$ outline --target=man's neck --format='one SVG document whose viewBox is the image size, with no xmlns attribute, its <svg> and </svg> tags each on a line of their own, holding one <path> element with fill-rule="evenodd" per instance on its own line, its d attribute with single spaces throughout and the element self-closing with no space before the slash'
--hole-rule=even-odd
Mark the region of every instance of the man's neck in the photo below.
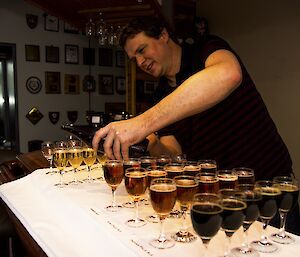
<svg viewBox="0 0 300 257">
<path fill-rule="evenodd" d="M 181 46 L 177 44 L 172 40 L 171 39 L 170 44 L 171 52 L 170 69 L 165 76 L 169 82 L 169 85 L 172 86 L 176 86 L 176 75 L 180 70 L 181 62 L 182 50 Z"/>
</svg>

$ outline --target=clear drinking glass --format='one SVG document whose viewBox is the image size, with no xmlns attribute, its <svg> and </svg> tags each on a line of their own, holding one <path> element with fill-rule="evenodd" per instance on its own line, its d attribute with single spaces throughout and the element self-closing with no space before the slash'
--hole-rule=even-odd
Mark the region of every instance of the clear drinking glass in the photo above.
<svg viewBox="0 0 300 257">
<path fill-rule="evenodd" d="M 104 152 L 99 150 L 97 152 L 97 161 L 100 166 L 100 170 L 102 171 L 100 177 L 95 178 L 98 180 L 104 180 L 103 173 L 103 166 L 106 160 L 108 160 L 108 159 Z"/>
<path fill-rule="evenodd" d="M 298 181 L 294 178 L 287 176 L 278 176 L 273 179 L 274 183 L 274 186 L 278 187 L 281 191 L 281 200 L 279 206 L 280 223 L 280 227 L 279 232 L 272 234 L 270 237 L 274 242 L 284 244 L 289 244 L 295 242 L 295 240 L 292 236 L 288 235 L 285 231 L 286 218 L 289 211 L 294 208 L 297 203 L 299 195 L 299 186 Z"/>
<path fill-rule="evenodd" d="M 208 246 L 210 241 L 218 232 L 221 226 L 222 222 L 222 216 L 223 208 L 220 201 L 220 197 L 216 194 L 208 193 L 199 193 L 195 194 L 193 202 L 191 209 L 191 218 L 193 227 L 195 231 L 202 240 L 203 244 L 205 248 L 204 257 L 208 256 Z"/>
<path fill-rule="evenodd" d="M 87 179 L 84 180 L 87 182 L 92 182 L 93 180 L 91 176 L 91 168 L 94 163 L 95 163 L 97 155 L 96 151 L 95 151 L 91 145 L 85 145 L 83 148 L 83 160 L 86 165 L 87 165 L 88 169 L 88 175 Z"/>
<path fill-rule="evenodd" d="M 259 215 L 259 208 L 258 206 L 262 198 L 261 192 L 259 188 L 254 188 L 254 184 L 239 184 L 237 188 L 237 194 L 240 195 L 247 205 L 247 207 L 245 211 L 246 216 L 244 221 L 243 224 L 243 228 L 244 234 L 243 232 L 244 239 L 243 246 L 234 248 L 230 251 L 237 257 L 259 257 L 259 253 L 255 250 L 251 248 L 248 242 L 248 230 L 253 223 L 258 219 Z"/>
<path fill-rule="evenodd" d="M 281 192 L 279 188 L 275 186 L 273 181 L 266 180 L 262 180 L 255 183 L 255 187 L 261 190 L 262 199 L 259 205 L 260 215 L 260 219 L 263 225 L 263 234 L 260 240 L 252 242 L 251 245 L 252 248 L 260 252 L 269 253 L 276 251 L 278 248 L 277 246 L 269 241 L 266 235 L 266 230 L 268 225 L 270 221 L 275 215 L 278 207 L 280 203 L 281 196 Z"/>
<path fill-rule="evenodd" d="M 82 141 L 78 140 L 69 140 L 68 143 L 69 147 L 68 156 L 68 160 L 73 169 L 73 179 L 70 183 L 70 184 L 77 185 L 80 183 L 82 183 L 82 181 L 78 180 L 77 177 L 78 168 L 79 168 L 83 161 L 83 146 Z"/>
<path fill-rule="evenodd" d="M 199 193 L 210 193 L 217 194 L 219 190 L 219 180 L 216 174 L 214 173 L 208 172 L 200 172 L 194 177 L 198 180 L 199 184 Z"/>
<path fill-rule="evenodd" d="M 176 184 L 177 190 L 177 201 L 179 202 L 182 213 L 182 222 L 181 229 L 173 235 L 172 234 L 172 238 L 176 241 L 186 243 L 194 241 L 197 237 L 195 235 L 188 231 L 188 227 L 186 222 L 186 218 L 187 212 L 190 208 L 195 194 L 198 193 L 198 182 L 195 178 L 194 176 L 180 175 L 182 176 L 176 176 L 174 179 Z"/>
<path fill-rule="evenodd" d="M 204 160 L 199 160 L 198 163 L 201 167 L 201 172 L 214 173 L 214 175 L 217 171 L 217 162 L 215 160 L 207 159 L 202 159 Z"/>
<path fill-rule="evenodd" d="M 127 220 L 126 224 L 131 227 L 140 227 L 145 225 L 146 221 L 145 220 L 140 218 L 139 215 L 139 202 L 141 198 L 144 194 L 147 188 L 147 173 L 146 169 L 142 168 L 138 168 L 134 167 L 135 168 L 127 168 L 125 171 L 125 187 L 128 193 L 132 198 L 134 203 L 135 203 L 135 217 L 132 219 Z"/>
<path fill-rule="evenodd" d="M 219 179 L 219 185 L 220 189 L 233 189 L 237 187 L 238 183 L 238 176 L 235 171 L 231 170 L 218 170 L 217 173 L 217 175 Z"/>
<path fill-rule="evenodd" d="M 123 162 L 119 160 L 107 160 L 103 165 L 104 177 L 107 184 L 111 187 L 112 191 L 112 195 L 113 199 L 112 200 L 112 204 L 106 207 L 107 210 L 110 211 L 114 212 L 119 210 L 123 206 L 116 204 L 116 201 L 115 192 L 117 188 L 122 181 L 124 176 Z"/>
<path fill-rule="evenodd" d="M 254 184 L 255 182 L 255 177 L 254 170 L 249 168 L 243 167 L 240 167 L 236 168 L 231 169 L 237 174 L 238 178 L 238 184 Z"/>
<path fill-rule="evenodd" d="M 186 161 L 188 162 L 184 163 L 184 174 L 187 175 L 192 176 L 196 176 L 201 170 L 201 166 L 197 163 L 199 162 L 193 161 Z"/>
<path fill-rule="evenodd" d="M 161 226 L 160 230 L 160 234 L 157 239 L 153 239 L 150 243 L 154 248 L 164 249 L 172 247 L 175 245 L 175 242 L 165 234 L 164 226 L 164 222 L 173 208 L 175 204 L 177 191 L 175 182 L 173 179 L 165 178 L 159 178 L 151 181 L 150 190 L 150 197 L 152 206 L 155 211 L 159 217 Z"/>
<path fill-rule="evenodd" d="M 63 177 L 68 160 L 68 147 L 67 142 L 63 141 L 59 141 L 55 143 L 55 146 L 53 154 L 53 160 L 54 164 L 59 171 L 60 176 L 60 180 L 59 182 L 55 184 L 55 186 L 62 187 L 63 187 L 69 184 L 63 181 Z"/>
<path fill-rule="evenodd" d="M 50 171 L 49 171 L 45 174 L 53 174 L 56 172 L 54 171 L 53 170 L 53 157 L 54 147 L 54 143 L 50 141 L 44 141 L 41 145 L 41 150 L 44 157 L 46 158 L 50 165 Z"/>
<path fill-rule="evenodd" d="M 224 256 L 227 257 L 232 256 L 230 251 L 231 239 L 232 235 L 241 227 L 244 221 L 245 217 L 245 211 L 247 206 L 245 202 L 241 196 L 236 194 L 237 190 L 233 189 L 222 189 L 218 192 L 221 198 L 221 204 L 223 208 L 222 217 L 223 219 L 221 227 L 224 232 L 226 236 L 226 240 Z"/>
</svg>

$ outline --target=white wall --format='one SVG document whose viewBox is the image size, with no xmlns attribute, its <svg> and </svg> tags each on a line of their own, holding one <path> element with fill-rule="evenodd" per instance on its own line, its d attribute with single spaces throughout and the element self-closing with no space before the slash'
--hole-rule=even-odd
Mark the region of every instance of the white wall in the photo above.
<svg viewBox="0 0 300 257">
<path fill-rule="evenodd" d="M 88 47 L 88 41 L 87 37 L 80 34 L 63 33 L 63 21 L 60 21 L 59 28 L 59 32 L 44 31 L 44 25 L 43 12 L 36 8 L 21 0 L 1 0 L 0 5 L 0 43 L 16 43 L 17 63 L 18 110 L 19 118 L 20 151 L 27 152 L 27 142 L 32 139 L 51 140 L 56 140 L 64 137 L 66 133 L 60 129 L 60 124 L 69 122 L 67 116 L 66 112 L 70 110 L 78 110 L 78 119 L 76 124 L 86 124 L 85 114 L 88 109 L 88 93 L 82 91 L 82 84 L 79 95 L 64 94 L 64 74 L 79 74 L 81 82 L 83 77 L 88 74 L 88 66 L 82 64 L 82 47 Z M 92 67 L 92 74 L 96 80 L 97 86 L 96 92 L 92 93 L 92 110 L 97 111 L 104 111 L 104 102 L 125 102 L 125 95 L 100 95 L 98 92 L 98 74 L 110 74 L 116 76 L 124 76 L 125 73 L 123 68 L 111 67 L 102 67 L 98 65 L 98 43 L 93 39 L 91 47 L 96 48 L 96 65 Z M 57 71 L 61 72 L 61 94 L 45 94 L 45 71 Z M 64 44 L 72 44 L 79 45 L 79 64 L 65 64 L 64 57 Z M 25 44 L 40 45 L 40 62 L 25 62 Z M 45 45 L 59 46 L 60 50 L 60 63 L 45 63 Z M 32 94 L 28 92 L 25 86 L 27 78 L 31 76 L 37 76 L 42 82 L 43 86 L 41 91 L 37 94 Z M 25 116 L 32 107 L 36 107 L 43 113 L 44 118 L 34 126 Z M 30 29 L 26 23 L 26 14 L 33 14 L 38 15 L 38 26 L 34 29 Z M 48 114 L 49 111 L 60 111 L 60 119 L 58 123 L 54 125 L 49 121 Z M 115 57 L 113 61 L 115 64 Z"/>
<path fill-rule="evenodd" d="M 224 37 L 234 48 L 239 54 L 255 82 L 258 89 L 262 95 L 271 114 L 280 132 L 290 151 L 294 164 L 294 170 L 300 179 L 300 126 L 299 103 L 300 89 L 299 85 L 300 81 L 300 53 L 299 49 L 300 43 L 300 2 L 296 0 L 268 0 L 264 1 L 258 0 L 228 0 L 224 1 L 216 0 L 198 0 L 197 14 L 206 17 L 209 23 L 211 33 Z"/>
</svg>

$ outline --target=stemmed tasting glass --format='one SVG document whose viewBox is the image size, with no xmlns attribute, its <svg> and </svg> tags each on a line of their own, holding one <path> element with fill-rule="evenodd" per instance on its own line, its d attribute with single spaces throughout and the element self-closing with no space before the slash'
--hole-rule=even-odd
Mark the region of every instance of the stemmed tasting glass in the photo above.
<svg viewBox="0 0 300 257">
<path fill-rule="evenodd" d="M 154 167 L 148 167 L 147 170 L 147 179 L 148 177 L 147 186 L 147 190 L 149 193 L 150 189 L 151 182 L 153 179 L 160 178 L 166 178 L 167 176 L 167 172 L 163 169 L 165 168 L 161 166 L 158 166 Z M 154 223 L 158 223 L 159 221 L 159 216 L 155 213 L 148 216 L 146 217 L 147 221 Z"/>
<path fill-rule="evenodd" d="M 242 225 L 244 221 L 245 217 L 245 211 L 247 206 L 240 194 L 238 195 L 235 193 L 238 192 L 234 189 L 221 189 L 219 192 L 221 199 L 221 204 L 223 208 L 222 217 L 223 219 L 221 227 L 224 232 L 225 232 L 226 238 L 225 250 L 224 255 L 225 257 L 232 256 L 230 252 L 231 237 Z"/>
<path fill-rule="evenodd" d="M 172 156 L 172 162 L 177 163 L 185 164 L 183 163 L 187 162 L 187 158 L 186 154 L 179 154 Z"/>
<path fill-rule="evenodd" d="M 254 184 L 239 184 L 237 188 L 237 195 L 240 195 L 247 205 L 247 207 L 245 211 L 246 214 L 245 219 L 243 223 L 244 238 L 244 242 L 242 246 L 234 248 L 230 251 L 235 255 L 233 256 L 240 257 L 246 256 L 253 257 L 258 257 L 259 253 L 255 250 L 250 247 L 248 241 L 248 230 L 251 225 L 258 219 L 259 215 L 259 208 L 258 206 L 262 198 L 261 192 L 259 188 L 254 188 Z"/>
<path fill-rule="evenodd" d="M 96 151 L 94 150 L 92 146 L 88 144 L 83 147 L 83 160 L 86 165 L 87 165 L 88 169 L 88 176 L 86 180 L 85 178 L 85 181 L 90 182 L 94 181 L 93 180 L 91 176 L 91 166 L 95 163 L 97 155 Z"/>
<path fill-rule="evenodd" d="M 251 245 L 252 248 L 260 252 L 269 253 L 276 251 L 278 248 L 277 246 L 269 241 L 266 235 L 266 230 L 268 225 L 270 221 L 275 215 L 280 202 L 281 192 L 279 188 L 275 186 L 273 181 L 265 180 L 260 180 L 255 183 L 255 187 L 261 190 L 262 199 L 259 204 L 260 217 L 259 217 L 263 224 L 263 234 L 260 240 L 252 242 Z"/>
<path fill-rule="evenodd" d="M 214 175 L 217 171 L 217 164 L 215 160 L 207 159 L 202 159 L 204 160 L 199 160 L 198 163 L 201 167 L 201 172 L 214 173 Z"/>
<path fill-rule="evenodd" d="M 201 193 L 209 193 L 218 194 L 219 190 L 219 180 L 216 174 L 214 173 L 208 172 L 210 173 L 204 172 L 200 172 L 194 177 L 198 180 L 199 184 L 199 188 L 198 192 Z"/>
<path fill-rule="evenodd" d="M 243 167 L 240 167 L 236 168 L 231 169 L 237 174 L 238 178 L 238 184 L 254 184 L 255 182 L 255 177 L 254 170 L 249 168 Z"/>
<path fill-rule="evenodd" d="M 156 158 L 152 156 L 142 156 L 138 159 L 140 159 L 141 167 L 146 169 L 151 166 L 151 167 L 155 167 L 157 164 Z"/>
<path fill-rule="evenodd" d="M 150 191 L 150 197 L 152 206 L 155 211 L 159 216 L 161 226 L 160 233 L 159 237 L 157 239 L 153 239 L 150 243 L 154 248 L 164 249 L 172 247 L 175 245 L 175 242 L 171 239 L 166 236 L 164 229 L 164 222 L 173 208 L 175 204 L 177 191 L 175 182 L 173 179 L 165 178 L 159 178 L 151 180 Z"/>
<path fill-rule="evenodd" d="M 41 145 L 41 150 L 44 157 L 46 158 L 50 165 L 50 171 L 49 171 L 45 174 L 54 174 L 55 172 L 53 170 L 53 157 L 54 147 L 54 143 L 50 141 L 44 141 Z"/>
<path fill-rule="evenodd" d="M 77 185 L 80 183 L 82 183 L 82 181 L 78 180 L 76 174 L 78 172 L 78 168 L 79 168 L 83 160 L 83 146 L 82 141 L 78 140 L 70 140 L 68 141 L 69 147 L 68 156 L 68 160 L 71 165 L 73 169 L 73 179 L 70 183 L 70 184 Z"/>
<path fill-rule="evenodd" d="M 54 186 L 63 187 L 69 184 L 63 181 L 63 177 L 68 160 L 68 147 L 67 142 L 63 141 L 59 141 L 55 143 L 54 153 L 53 154 L 53 160 L 54 164 L 59 171 L 60 175 L 60 181 Z"/>
<path fill-rule="evenodd" d="M 193 227 L 195 231 L 201 239 L 205 248 L 204 257 L 206 257 L 208 253 L 208 246 L 210 241 L 218 232 L 221 226 L 222 222 L 222 216 L 223 208 L 220 202 L 220 198 L 217 194 L 207 193 L 199 193 L 195 194 L 193 202 L 191 209 L 191 218 Z"/>
<path fill-rule="evenodd" d="M 275 184 L 273 185 L 280 189 L 282 194 L 281 196 L 281 200 L 279 206 L 280 224 L 280 228 L 279 232 L 272 234 L 270 237 L 272 240 L 278 243 L 285 244 L 289 244 L 295 242 L 295 239 L 286 233 L 285 230 L 286 219 L 288 212 L 294 208 L 297 203 L 299 195 L 299 186 L 298 181 L 294 178 L 287 176 L 278 176 L 273 179 L 273 180 Z"/>
<path fill-rule="evenodd" d="M 131 227 L 140 227 L 145 225 L 146 221 L 145 220 L 140 218 L 139 215 L 139 202 L 141 198 L 144 194 L 146 190 L 147 186 L 147 173 L 146 169 L 142 168 L 127 168 L 125 171 L 125 187 L 128 193 L 132 198 L 135 204 L 135 218 L 127 221 L 126 224 Z"/>
<path fill-rule="evenodd" d="M 234 189 L 237 187 L 238 183 L 238 176 L 235 171 L 231 170 L 218 170 L 217 173 L 217 175 L 219 179 L 219 185 L 220 189 Z"/>
<path fill-rule="evenodd" d="M 115 192 L 117 188 L 122 181 L 124 176 L 123 162 L 119 160 L 107 160 L 103 165 L 104 177 L 107 184 L 111 187 L 113 199 L 112 200 L 112 204 L 106 207 L 107 211 L 115 212 L 119 210 L 119 209 L 123 207 L 121 205 L 117 205 L 116 202 Z"/>
<path fill-rule="evenodd" d="M 97 156 L 96 156 L 98 163 L 100 166 L 102 172 L 101 173 L 100 177 L 96 178 L 99 180 L 104 180 L 103 175 L 103 166 L 106 160 L 108 160 L 107 156 L 106 155 L 103 151 L 99 150 L 97 152 Z"/>
<path fill-rule="evenodd" d="M 123 160 L 123 166 L 125 173 L 128 168 L 139 168 L 141 167 L 141 163 L 139 159 L 140 158 L 128 158 L 127 160 Z M 126 208 L 134 208 L 135 206 L 135 202 L 133 201 L 129 201 L 122 204 L 122 206 Z"/>
<path fill-rule="evenodd" d="M 186 243 L 194 241 L 196 238 L 196 236 L 188 231 L 188 228 L 186 222 L 186 216 L 188 209 L 189 211 L 195 194 L 198 193 L 198 182 L 195 178 L 194 176 L 180 175 L 182 176 L 176 176 L 174 179 L 176 184 L 177 190 L 177 201 L 179 202 L 182 213 L 182 225 L 180 230 L 173 235 L 172 234 L 172 238 L 176 241 Z"/>
<path fill-rule="evenodd" d="M 168 155 L 159 155 L 161 156 L 157 157 L 156 161 L 158 166 L 163 166 L 171 162 L 172 160 L 170 156 Z"/>
<path fill-rule="evenodd" d="M 184 163 L 184 174 L 187 175 L 192 176 L 196 176 L 201 170 L 201 166 L 195 161 L 186 161 L 188 162 Z"/>
<path fill-rule="evenodd" d="M 177 176 L 183 175 L 184 173 L 184 163 L 172 162 L 170 163 L 165 165 L 164 168 L 164 169 L 167 173 L 167 177 L 171 179 L 172 179 Z M 182 214 L 182 212 L 181 211 L 177 209 L 177 205 L 171 212 L 169 217 L 172 218 L 181 218 Z"/>
</svg>

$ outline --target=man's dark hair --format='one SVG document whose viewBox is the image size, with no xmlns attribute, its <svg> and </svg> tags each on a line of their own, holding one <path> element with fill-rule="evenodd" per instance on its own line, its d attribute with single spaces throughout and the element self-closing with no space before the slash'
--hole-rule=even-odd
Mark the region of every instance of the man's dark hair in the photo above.
<svg viewBox="0 0 300 257">
<path fill-rule="evenodd" d="M 136 35 L 141 32 L 144 32 L 146 36 L 152 37 L 158 39 L 160 36 L 164 28 L 168 31 L 170 37 L 176 42 L 178 42 L 171 29 L 169 25 L 165 22 L 158 18 L 154 16 L 147 16 L 143 17 L 139 17 L 135 18 L 131 21 L 125 26 L 123 28 L 120 34 L 119 43 L 119 44 L 123 49 L 127 40 L 128 39 L 132 38 Z"/>
</svg>

